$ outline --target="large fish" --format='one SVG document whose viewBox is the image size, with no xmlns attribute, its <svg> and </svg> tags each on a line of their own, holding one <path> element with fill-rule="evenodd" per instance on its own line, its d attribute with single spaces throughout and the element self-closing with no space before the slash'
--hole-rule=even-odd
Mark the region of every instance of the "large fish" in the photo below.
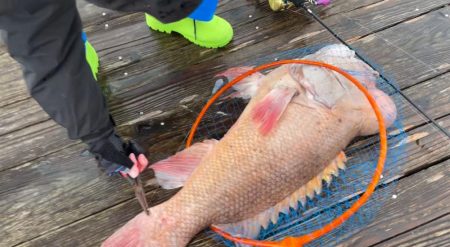
<svg viewBox="0 0 450 247">
<path fill-rule="evenodd" d="M 304 203 L 307 197 L 313 198 L 316 193 L 320 193 L 323 179 L 329 183 L 337 172 L 345 167 L 344 149 L 355 136 L 377 134 L 378 124 L 374 113 L 366 97 L 349 81 L 339 74 L 323 68 L 295 64 L 281 66 L 266 75 L 258 74 L 236 86 L 240 97 L 252 98 L 235 124 L 220 141 L 207 140 L 153 165 L 158 180 L 164 188 L 184 187 L 168 201 L 150 209 L 150 217 L 143 213 L 139 214 L 105 241 L 102 246 L 123 246 L 171 247 L 186 246 L 193 236 L 210 225 L 215 225 L 234 234 L 250 238 L 258 235 L 260 228 L 277 221 L 280 212 L 288 212 L 289 207 L 297 208 L 298 203 Z M 376 88 L 377 73 L 355 57 L 354 52 L 341 45 L 330 45 L 305 58 L 325 62 L 339 67 L 351 73 L 364 84 L 380 106 L 387 126 L 391 125 L 396 117 L 396 108 L 390 97 Z M 223 75 L 233 77 L 249 68 L 227 70 Z"/>
</svg>

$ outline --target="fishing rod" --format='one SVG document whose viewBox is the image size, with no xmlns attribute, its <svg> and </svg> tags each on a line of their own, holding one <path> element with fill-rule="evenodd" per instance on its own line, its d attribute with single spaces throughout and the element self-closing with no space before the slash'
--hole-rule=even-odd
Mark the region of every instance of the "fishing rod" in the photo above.
<svg viewBox="0 0 450 247">
<path fill-rule="evenodd" d="M 397 87 L 393 84 L 383 72 L 378 70 L 374 64 L 369 61 L 363 56 L 355 49 L 342 38 L 331 28 L 326 24 L 324 22 L 318 15 L 314 13 L 308 5 L 327 5 L 332 1 L 328 0 L 289 0 L 291 1 L 283 0 L 268 0 L 271 7 L 274 11 L 285 9 L 290 9 L 290 7 L 295 6 L 304 10 L 317 22 L 331 34 L 340 42 L 344 45 L 350 49 L 355 52 L 356 56 L 371 67 L 373 69 L 378 72 L 381 78 L 398 93 L 419 112 L 428 120 L 427 123 L 431 123 L 437 128 L 441 131 L 450 139 L 450 133 L 440 125 L 423 110 L 406 95 Z M 291 10 L 291 12 L 298 14 L 300 13 Z"/>
</svg>

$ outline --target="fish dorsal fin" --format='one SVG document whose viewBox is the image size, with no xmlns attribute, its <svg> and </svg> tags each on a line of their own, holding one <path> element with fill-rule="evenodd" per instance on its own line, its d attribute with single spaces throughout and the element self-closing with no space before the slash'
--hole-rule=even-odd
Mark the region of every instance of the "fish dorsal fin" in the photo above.
<svg viewBox="0 0 450 247">
<path fill-rule="evenodd" d="M 344 152 L 340 152 L 336 158 L 330 162 L 330 164 L 321 172 L 315 177 L 301 187 L 296 191 L 274 206 L 266 210 L 252 218 L 235 223 L 229 224 L 217 225 L 217 227 L 235 236 L 238 236 L 246 238 L 254 239 L 259 235 L 261 228 L 267 228 L 270 223 L 276 224 L 278 221 L 280 213 L 288 215 L 290 208 L 297 210 L 300 203 L 303 207 L 305 205 L 307 198 L 313 199 L 315 195 L 319 195 L 322 190 L 322 180 L 329 186 L 332 180 L 333 176 L 337 177 L 340 169 L 343 170 L 345 169 L 346 156 Z"/>
</svg>

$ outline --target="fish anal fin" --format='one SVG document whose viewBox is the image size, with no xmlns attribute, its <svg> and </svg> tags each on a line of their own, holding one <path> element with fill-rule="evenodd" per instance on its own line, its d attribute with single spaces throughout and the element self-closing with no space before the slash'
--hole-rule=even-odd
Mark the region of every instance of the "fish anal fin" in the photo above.
<svg viewBox="0 0 450 247">
<path fill-rule="evenodd" d="M 277 86 L 272 89 L 261 101 L 256 104 L 253 110 L 252 114 L 252 118 L 254 122 L 259 128 L 259 132 L 263 135 L 267 135 L 273 129 L 297 91 L 296 88 Z"/>
<path fill-rule="evenodd" d="M 162 160 L 152 165 L 151 167 L 154 171 L 158 182 L 164 189 L 172 189 L 182 187 L 187 180 L 195 169 L 200 163 L 203 158 L 209 153 L 218 142 L 217 140 L 206 140 L 202 142 L 197 143 L 186 149 L 164 160 Z"/>
<path fill-rule="evenodd" d="M 314 195 L 315 187 L 313 183 L 314 183 L 313 181 L 315 178 L 313 180 L 309 181 L 306 185 L 306 195 L 308 198 L 313 199 L 314 197 Z"/>
<path fill-rule="evenodd" d="M 276 224 L 279 219 L 281 213 L 288 215 L 290 207 L 291 208 L 297 211 L 299 202 L 305 207 L 307 197 L 313 198 L 315 193 L 320 194 L 322 186 L 322 181 L 325 181 L 330 184 L 332 179 L 332 174 L 338 174 L 340 167 L 345 167 L 346 157 L 344 152 L 340 152 L 334 160 L 333 159 L 324 170 L 307 183 L 302 186 L 288 197 L 287 197 L 272 207 L 256 215 L 255 217 L 231 224 L 225 224 L 218 227 L 234 235 L 254 239 L 259 235 L 261 227 L 267 229 L 270 223 Z M 308 195 L 308 192 L 313 194 Z"/>
</svg>

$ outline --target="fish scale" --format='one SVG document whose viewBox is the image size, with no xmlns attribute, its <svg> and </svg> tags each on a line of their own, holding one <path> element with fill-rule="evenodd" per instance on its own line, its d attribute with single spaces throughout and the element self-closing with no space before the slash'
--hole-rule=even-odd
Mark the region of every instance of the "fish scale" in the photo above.
<svg viewBox="0 0 450 247">
<path fill-rule="evenodd" d="M 105 242 L 103 246 L 123 246 L 134 240 L 138 246 L 185 246 L 193 236 L 210 225 L 222 225 L 248 220 L 248 227 L 235 227 L 247 234 L 256 234 L 257 227 L 252 220 L 261 213 L 267 211 L 267 220 L 263 217 L 256 220 L 265 227 L 278 220 L 280 207 L 273 209 L 281 202 L 292 195 L 296 196 L 295 201 L 289 201 L 290 206 L 299 207 L 299 201 L 312 199 L 315 193 L 321 192 L 323 178 L 336 174 L 338 169 L 345 165 L 333 162 L 352 139 L 360 134 L 372 134 L 377 124 L 374 120 L 372 110 L 365 97 L 359 90 L 352 88 L 349 82 L 324 69 L 305 71 L 305 67 L 285 65 L 272 71 L 261 79 L 259 88 L 235 124 L 226 134 L 210 151 L 204 152 L 204 157 L 195 164 L 187 164 L 193 160 L 186 160 L 186 165 L 195 167 L 181 190 L 176 195 L 166 202 L 150 209 L 150 216 L 139 215 L 131 221 Z M 269 125 L 268 133 L 263 132 L 259 116 L 253 114 L 254 110 L 265 106 L 271 115 L 277 119 L 275 126 Z M 287 95 L 282 97 L 293 97 L 285 108 L 275 105 L 283 101 L 275 101 L 278 92 L 283 92 L 284 88 L 295 88 L 299 91 L 295 96 Z M 341 46 L 330 46 L 318 51 L 315 59 L 319 59 L 335 49 L 345 55 L 351 54 Z M 316 83 L 347 84 L 335 87 L 332 92 L 325 86 L 315 87 Z M 376 100 L 383 100 L 390 104 L 388 95 L 382 95 Z M 368 68 L 357 64 L 342 69 Z M 139 236 L 132 239 L 126 239 L 131 231 Z M 377 87 L 368 85 L 372 91 L 377 92 Z M 158 177 L 158 163 L 153 168 Z M 312 73 L 324 73 L 328 75 L 316 76 Z M 315 78 L 331 78 L 316 82 Z M 318 178 L 315 177 L 326 172 L 326 176 Z M 324 169 L 331 164 L 333 169 Z M 330 63 L 338 60 L 331 58 Z M 388 113 L 395 111 L 388 108 Z M 170 164 L 170 157 L 165 165 Z M 182 152 L 190 153 L 188 149 Z"/>
<path fill-rule="evenodd" d="M 275 139 L 277 133 L 290 133 L 289 137 L 284 137 L 282 141 L 271 141 L 272 145 L 261 145 L 265 147 L 263 155 L 242 155 L 256 151 L 253 147 L 260 143 L 268 143 L 266 139 L 255 134 L 257 130 L 243 120 L 241 128 L 235 128 L 233 133 L 228 133 L 213 151 L 211 155 L 203 161 L 207 166 L 200 165 L 185 185 L 183 189 L 164 205 L 164 213 L 176 221 L 177 229 L 167 237 L 172 238 L 187 239 L 211 224 L 224 224 L 239 221 L 252 216 L 272 206 L 286 197 L 325 168 L 315 164 L 318 163 L 326 164 L 341 150 L 339 146 L 346 145 L 355 133 L 350 133 L 340 136 L 335 133 L 346 133 L 339 130 L 344 128 L 344 124 L 338 125 L 338 120 L 319 114 L 305 114 L 312 109 L 302 107 L 302 110 L 292 109 L 297 114 L 286 114 L 287 117 L 282 120 L 294 123 L 301 121 L 302 125 L 288 125 L 277 130 L 271 138 Z M 272 161 L 265 166 L 261 164 L 280 156 L 280 148 L 287 160 L 303 160 L 302 165 L 294 162 L 277 166 L 272 165 Z M 324 150 L 331 154 L 327 159 L 321 152 L 316 154 L 310 152 L 311 148 L 305 148 L 298 140 L 312 140 L 316 141 L 308 143 L 308 146 L 317 146 L 317 150 Z M 321 135 L 313 134 L 317 121 L 321 121 L 323 125 L 328 126 L 325 121 L 332 121 L 331 125 L 337 128 L 324 130 Z M 259 177 L 248 178 L 248 174 L 253 169 L 260 171 Z M 234 149 L 229 149 L 229 144 L 238 146 L 243 154 L 237 154 Z M 195 211 L 191 211 L 189 205 L 195 205 Z M 338 145 L 343 139 L 347 139 L 346 143 Z M 299 127 L 311 131 L 298 131 Z M 285 147 L 291 145 L 293 146 L 287 151 Z M 180 247 L 187 243 L 180 243 Z M 323 159 L 321 163 L 317 158 Z M 281 122 L 279 126 L 285 126 Z M 180 231 L 182 227 L 186 231 Z M 231 205 L 225 208 L 224 205 Z M 307 172 L 309 177 L 305 176 Z"/>
</svg>

